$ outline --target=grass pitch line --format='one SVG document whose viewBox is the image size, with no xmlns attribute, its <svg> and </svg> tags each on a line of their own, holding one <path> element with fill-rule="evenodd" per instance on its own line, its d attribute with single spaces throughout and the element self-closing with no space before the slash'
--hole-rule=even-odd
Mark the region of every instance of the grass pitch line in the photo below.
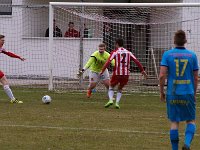
<svg viewBox="0 0 200 150">
<path fill-rule="evenodd" d="M 147 134 L 162 135 L 169 135 L 169 133 L 164 132 L 160 132 L 144 131 L 128 130 L 109 129 L 99 128 L 76 128 L 66 127 L 50 126 L 42 126 L 26 125 L 0 125 L 0 127 L 14 127 L 29 128 L 33 128 L 48 129 L 64 130 L 66 130 L 87 131 L 93 131 L 108 132 L 114 132 L 129 133 Z M 199 134 L 195 134 L 195 136 L 200 136 Z M 184 133 L 180 133 L 180 135 L 184 135 Z"/>
</svg>

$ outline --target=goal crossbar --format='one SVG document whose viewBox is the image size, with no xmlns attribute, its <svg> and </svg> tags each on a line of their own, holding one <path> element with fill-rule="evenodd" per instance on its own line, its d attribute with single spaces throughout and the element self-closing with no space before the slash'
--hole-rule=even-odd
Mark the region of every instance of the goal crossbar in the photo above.
<svg viewBox="0 0 200 150">
<path fill-rule="evenodd" d="M 200 5 L 200 3 L 86 3 L 70 2 L 50 2 L 50 5 L 59 6 L 63 5 L 72 6 L 106 6 L 110 7 L 108 6 L 119 7 L 199 7 Z"/>
</svg>

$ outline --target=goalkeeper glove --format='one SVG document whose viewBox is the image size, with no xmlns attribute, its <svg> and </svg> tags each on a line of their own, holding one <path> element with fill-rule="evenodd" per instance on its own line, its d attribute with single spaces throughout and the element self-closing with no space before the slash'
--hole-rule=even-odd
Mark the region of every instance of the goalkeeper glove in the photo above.
<svg viewBox="0 0 200 150">
<path fill-rule="evenodd" d="M 77 77 L 80 78 L 84 72 L 86 70 L 83 69 L 81 70 L 79 70 L 77 74 Z"/>
</svg>

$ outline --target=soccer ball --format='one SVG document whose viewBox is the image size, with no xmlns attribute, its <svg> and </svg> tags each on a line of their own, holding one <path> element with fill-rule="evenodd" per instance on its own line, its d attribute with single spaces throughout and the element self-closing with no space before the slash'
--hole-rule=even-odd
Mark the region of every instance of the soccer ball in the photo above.
<svg viewBox="0 0 200 150">
<path fill-rule="evenodd" d="M 45 104 L 50 104 L 51 100 L 52 100 L 50 96 L 48 95 L 46 95 L 42 97 L 42 102 Z"/>
</svg>

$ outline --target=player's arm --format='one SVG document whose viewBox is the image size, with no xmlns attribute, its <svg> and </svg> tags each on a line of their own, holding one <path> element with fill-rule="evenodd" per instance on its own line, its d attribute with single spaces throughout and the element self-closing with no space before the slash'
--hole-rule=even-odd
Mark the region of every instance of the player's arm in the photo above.
<svg viewBox="0 0 200 150">
<path fill-rule="evenodd" d="M 163 57 L 162 55 L 162 59 L 160 65 L 161 65 L 160 68 L 159 80 L 160 92 L 160 99 L 162 102 L 166 102 L 164 89 L 165 81 L 165 80 L 167 76 L 168 66 L 168 62 L 167 60 L 168 56 L 167 52 L 164 52 Z"/>
<path fill-rule="evenodd" d="M 196 96 L 198 84 L 198 69 L 199 71 L 198 60 L 196 54 L 194 56 L 193 67 L 194 81 L 194 92 L 195 98 L 196 100 Z"/>
<path fill-rule="evenodd" d="M 165 98 L 165 94 L 164 89 L 165 81 L 167 74 L 167 70 L 169 69 L 165 66 L 161 66 L 160 69 L 159 79 L 160 91 L 160 100 L 164 102 L 166 101 Z"/>
<path fill-rule="evenodd" d="M 111 60 L 109 58 L 106 63 L 104 65 L 100 73 L 100 74 L 104 74 L 103 73 L 109 65 L 111 62 Z"/>
<path fill-rule="evenodd" d="M 196 71 L 193 71 L 194 75 L 194 93 L 196 99 L 197 88 L 198 86 L 198 70 L 194 70 Z"/>
<path fill-rule="evenodd" d="M 80 70 L 79 71 L 77 74 L 78 77 L 82 76 L 83 73 L 96 61 L 96 57 L 95 56 L 91 56 L 88 61 L 82 69 Z"/>
<path fill-rule="evenodd" d="M 114 53 L 111 53 L 109 57 L 103 67 L 100 73 L 100 74 L 104 74 L 103 73 L 109 65 L 114 58 L 115 54 L 114 56 Z"/>
<path fill-rule="evenodd" d="M 26 60 L 24 59 L 26 58 L 23 58 L 11 52 L 4 50 L 2 50 L 2 53 L 8 56 L 13 58 L 17 58 L 21 60 L 22 61 Z"/>
<path fill-rule="evenodd" d="M 131 60 L 133 60 L 136 65 L 137 65 L 140 70 L 142 74 L 142 76 L 143 74 L 146 79 L 147 77 L 147 75 L 142 65 L 132 53 L 129 55 L 131 56 Z"/>
<path fill-rule="evenodd" d="M 90 56 L 89 60 L 88 60 L 83 69 L 86 70 L 89 68 L 90 68 L 91 65 L 97 61 L 97 58 L 94 56 Z"/>
</svg>

